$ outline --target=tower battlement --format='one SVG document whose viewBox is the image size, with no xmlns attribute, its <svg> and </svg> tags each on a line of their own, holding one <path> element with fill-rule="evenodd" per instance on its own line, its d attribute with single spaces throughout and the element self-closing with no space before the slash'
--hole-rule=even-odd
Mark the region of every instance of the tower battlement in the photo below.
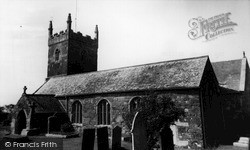
<svg viewBox="0 0 250 150">
<path fill-rule="evenodd" d="M 49 46 L 55 44 L 60 43 L 58 42 L 63 42 L 63 41 L 71 39 L 72 40 L 74 40 L 85 43 L 88 45 L 97 45 L 98 43 L 96 36 L 95 38 L 90 38 L 92 37 L 88 35 L 82 36 L 84 35 L 80 32 L 75 33 L 72 29 L 69 34 L 66 29 L 65 31 L 61 31 L 58 33 L 52 34 L 54 35 L 49 36 L 48 43 Z"/>
<path fill-rule="evenodd" d="M 50 35 L 48 40 L 48 44 L 49 46 L 57 43 L 62 42 L 69 39 L 69 34 L 68 36 L 67 30 L 63 31 L 59 32 L 61 33 L 55 33 L 54 35 Z"/>
<path fill-rule="evenodd" d="M 53 30 L 52 21 L 50 21 L 48 32 L 48 44 L 49 48 L 48 57 L 48 75 L 47 73 L 48 78 L 53 76 L 64 75 L 68 75 L 72 74 L 88 72 L 93 71 L 97 71 L 97 60 L 98 38 L 99 34 L 98 30 L 98 26 L 96 24 L 95 31 L 95 37 L 91 39 L 91 36 L 87 35 L 83 36 L 81 32 L 74 32 L 71 28 L 71 16 L 69 13 L 67 21 L 67 29 L 58 33 L 53 34 Z"/>
</svg>

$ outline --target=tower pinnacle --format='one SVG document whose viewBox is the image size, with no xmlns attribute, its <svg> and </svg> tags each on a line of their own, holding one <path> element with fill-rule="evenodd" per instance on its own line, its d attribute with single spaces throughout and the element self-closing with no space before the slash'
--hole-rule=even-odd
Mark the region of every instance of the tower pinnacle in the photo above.
<svg viewBox="0 0 250 150">
<path fill-rule="evenodd" d="M 95 39 L 97 39 L 98 41 L 99 36 L 98 25 L 96 25 L 95 30 Z"/>
<path fill-rule="evenodd" d="M 53 28 L 52 21 L 50 21 L 48 31 L 49 29 L 48 34 L 48 35 L 50 38 L 53 34 Z"/>
<path fill-rule="evenodd" d="M 72 21 L 71 18 L 71 14 L 69 13 L 67 21 L 67 30 L 69 33 L 71 29 L 71 25 Z"/>
<path fill-rule="evenodd" d="M 65 32 L 61 31 L 60 33 L 56 33 L 52 35 L 52 24 L 50 21 L 49 31 L 48 48 L 49 46 L 48 55 L 48 60 L 47 79 L 54 76 L 59 76 L 75 74 L 89 72 L 93 71 L 97 71 L 97 64 L 98 42 L 98 28 L 96 25 L 95 32 L 95 38 L 91 38 L 89 35 L 83 36 L 81 32 L 76 33 L 72 30 L 71 25 L 72 21 L 70 12 L 67 17 L 66 24 L 67 22 L 67 28 Z"/>
</svg>

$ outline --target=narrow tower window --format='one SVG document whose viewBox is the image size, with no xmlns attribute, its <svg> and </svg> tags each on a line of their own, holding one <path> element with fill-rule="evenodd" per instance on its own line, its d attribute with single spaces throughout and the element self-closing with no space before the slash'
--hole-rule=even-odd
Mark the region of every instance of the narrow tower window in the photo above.
<svg viewBox="0 0 250 150">
<path fill-rule="evenodd" d="M 60 51 L 57 49 L 56 48 L 55 55 L 55 61 L 58 61 L 59 59 Z"/>
</svg>

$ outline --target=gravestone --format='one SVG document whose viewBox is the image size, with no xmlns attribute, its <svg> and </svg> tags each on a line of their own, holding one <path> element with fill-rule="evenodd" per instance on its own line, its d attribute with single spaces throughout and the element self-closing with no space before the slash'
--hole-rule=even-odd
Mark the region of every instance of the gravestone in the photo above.
<svg viewBox="0 0 250 150">
<path fill-rule="evenodd" d="M 58 125 L 58 118 L 54 116 L 50 116 L 49 118 L 48 116 L 48 133 L 55 132 L 59 132 L 60 130 L 60 125 Z"/>
<path fill-rule="evenodd" d="M 82 141 L 82 149 L 80 150 L 94 150 L 95 133 L 95 129 L 85 129 L 83 130 Z"/>
<path fill-rule="evenodd" d="M 132 150 L 147 150 L 147 136 L 145 120 L 142 117 L 141 113 L 137 112 L 135 115 L 134 120 L 133 118 L 132 128 L 131 133 L 132 131 Z"/>
<path fill-rule="evenodd" d="M 98 150 L 108 150 L 109 148 L 108 133 L 108 128 L 106 127 L 99 127 L 101 128 L 97 128 L 97 140 Z"/>
<path fill-rule="evenodd" d="M 248 145 L 248 150 L 250 150 L 250 140 L 249 138 Z"/>
<path fill-rule="evenodd" d="M 121 148 L 121 127 L 117 126 L 113 129 L 112 136 L 112 150 L 116 150 Z"/>
<path fill-rule="evenodd" d="M 160 138 L 161 144 L 161 150 L 174 150 L 173 135 L 172 131 L 169 126 L 165 126 L 160 133 L 160 136 L 161 140 Z"/>
</svg>

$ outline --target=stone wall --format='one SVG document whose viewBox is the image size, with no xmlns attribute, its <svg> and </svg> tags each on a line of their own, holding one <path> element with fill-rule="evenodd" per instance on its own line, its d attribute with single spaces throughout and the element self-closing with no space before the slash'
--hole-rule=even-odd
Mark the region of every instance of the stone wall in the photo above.
<svg viewBox="0 0 250 150">
<path fill-rule="evenodd" d="M 98 39 L 91 39 L 89 35 L 83 36 L 80 32 L 74 33 L 71 29 L 69 33 L 66 29 L 66 32 L 62 31 L 58 34 L 59 33 L 56 33 L 52 36 L 49 37 L 48 42 L 49 47 L 48 62 L 48 74 L 47 72 L 48 77 L 59 75 L 67 75 L 88 72 L 93 71 L 97 71 L 97 55 L 98 43 Z M 55 52 L 57 49 L 60 51 L 59 56 L 59 60 L 55 60 Z"/>
<path fill-rule="evenodd" d="M 223 143 L 227 144 L 231 144 L 236 141 L 237 141 L 240 136 L 248 136 L 250 133 L 250 128 L 249 130 L 250 122 L 250 72 L 249 65 L 246 60 L 242 59 L 242 63 L 243 63 L 242 68 L 240 69 L 244 70 L 245 68 L 245 83 L 242 82 L 240 86 L 245 85 L 243 89 L 245 90 L 243 91 L 236 91 L 228 89 L 221 89 L 220 99 L 221 99 L 223 105 L 222 107 L 224 124 L 223 125 Z M 241 75 L 241 81 L 244 81 L 243 75 Z M 244 63 L 245 61 L 246 61 L 246 64 Z M 244 71 L 241 72 L 244 73 Z"/>
<path fill-rule="evenodd" d="M 78 39 L 80 40 L 74 39 L 70 39 L 69 46 L 69 51 L 70 49 L 68 56 L 69 60 L 68 65 L 68 74 L 85 73 L 83 72 L 97 71 L 97 47 L 93 46 L 93 42 L 94 44 L 96 41 L 91 39 L 89 36 L 89 38 L 85 37 L 82 37 L 83 39 Z M 86 39 L 88 40 L 84 40 L 84 39 Z"/>
<path fill-rule="evenodd" d="M 122 110 L 124 107 L 128 107 L 128 102 L 134 97 L 132 96 L 103 96 L 101 97 L 97 96 L 99 97 L 86 98 L 82 98 L 84 99 L 78 98 L 70 99 L 69 101 L 69 116 L 71 116 L 72 112 L 72 107 L 70 107 L 76 101 L 80 101 L 82 105 L 82 111 L 83 121 L 82 126 L 88 128 L 88 127 L 92 127 L 97 125 L 97 106 L 99 102 L 100 101 L 104 99 L 108 101 L 110 103 L 111 111 L 110 109 L 111 119 L 111 124 L 112 126 L 121 125 L 121 121 L 120 119 L 122 114 Z"/>
<path fill-rule="evenodd" d="M 224 123 L 223 126 L 223 130 L 222 134 L 224 138 L 222 140 L 223 144 L 231 144 L 237 140 L 238 140 L 239 136 L 243 134 L 245 134 L 244 131 L 245 129 L 249 127 L 248 125 L 246 128 L 244 121 L 244 115 L 242 109 L 242 101 L 243 95 L 239 93 L 222 93 L 224 94 L 220 95 L 223 106 L 222 107 L 223 119 Z"/>
<path fill-rule="evenodd" d="M 244 130 L 245 134 L 246 134 L 250 135 L 250 128 L 249 130 L 250 122 L 250 70 L 248 62 L 245 64 L 247 64 L 246 67 L 246 81 L 244 95 L 244 99 L 242 104 L 244 109 L 245 121 L 244 123 L 245 127 L 245 132 Z"/>
<path fill-rule="evenodd" d="M 58 75 L 65 75 L 67 74 L 68 56 L 68 42 L 67 40 L 65 41 L 51 45 L 49 46 L 48 61 L 48 68 L 47 73 L 48 71 L 48 77 Z M 59 52 L 59 59 L 57 60 L 55 60 L 55 52 L 58 48 Z"/>
<path fill-rule="evenodd" d="M 189 92 L 162 92 L 158 94 L 164 94 L 170 96 L 176 103 L 176 105 L 182 107 L 186 111 L 186 116 L 179 119 L 176 125 L 178 133 L 175 134 L 177 139 L 179 143 L 175 143 L 176 145 L 189 147 L 193 147 L 195 145 L 193 144 L 202 146 L 202 129 L 200 108 L 199 99 L 199 95 L 197 91 L 193 91 Z M 82 111 L 83 123 L 79 125 L 80 124 L 74 124 L 75 128 L 81 131 L 80 126 L 82 125 L 83 128 L 96 127 L 97 123 L 97 108 L 98 102 L 104 99 L 110 103 L 111 111 L 110 109 L 111 117 L 111 124 L 107 127 L 112 128 L 119 124 L 123 129 L 123 134 L 127 133 L 128 134 L 129 132 L 125 125 L 123 121 L 122 114 L 123 109 L 129 109 L 129 103 L 133 98 L 137 97 L 141 97 L 146 96 L 140 93 L 131 93 L 129 94 L 116 94 L 104 96 L 83 97 L 73 98 L 69 98 L 69 117 L 72 113 L 72 107 L 71 109 L 72 104 L 76 101 L 80 101 L 82 105 Z M 184 140 L 186 144 L 182 145 L 178 144 Z M 67 105 L 63 101 L 62 104 Z M 187 94 L 192 93 L 194 94 Z"/>
</svg>

